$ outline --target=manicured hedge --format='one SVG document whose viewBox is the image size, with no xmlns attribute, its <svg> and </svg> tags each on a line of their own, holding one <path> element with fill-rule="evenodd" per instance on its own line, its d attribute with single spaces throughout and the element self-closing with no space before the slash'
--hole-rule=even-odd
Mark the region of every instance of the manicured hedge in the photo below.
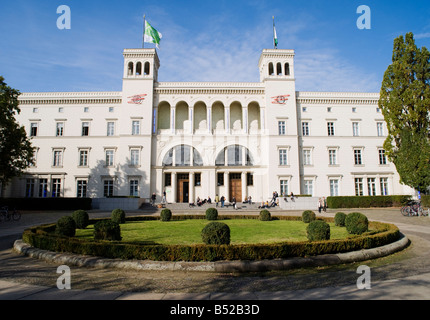
<svg viewBox="0 0 430 320">
<path fill-rule="evenodd" d="M 228 260 L 253 260 L 280 259 L 346 252 L 377 247 L 391 243 L 399 239 L 400 235 L 399 229 L 391 224 L 371 222 L 372 229 L 378 229 L 378 233 L 367 233 L 363 235 L 341 240 L 287 242 L 272 244 L 215 245 L 198 244 L 194 245 L 144 245 L 135 243 L 82 240 L 75 238 L 62 237 L 54 234 L 55 225 L 48 225 L 30 228 L 23 233 L 23 241 L 34 247 L 51 251 L 64 252 L 110 258 L 146 260 L 163 261 L 205 261 Z M 301 217 L 272 217 L 273 219 L 288 220 L 301 220 Z M 134 220 L 155 220 L 154 217 L 142 217 Z M 322 218 L 328 222 L 333 222 L 333 218 Z M 259 215 L 246 217 L 253 219 L 258 219 Z M 181 217 L 174 215 L 175 220 Z M 91 224 L 98 220 L 91 220 Z M 133 218 L 126 218 L 130 221 Z M 205 219 L 205 215 L 200 217 Z"/>
<path fill-rule="evenodd" d="M 327 197 L 327 206 L 330 208 L 359 208 L 382 207 L 400 207 L 406 204 L 412 197 L 408 195 L 400 195 L 398 196 L 351 196 L 331 197 Z"/>
</svg>

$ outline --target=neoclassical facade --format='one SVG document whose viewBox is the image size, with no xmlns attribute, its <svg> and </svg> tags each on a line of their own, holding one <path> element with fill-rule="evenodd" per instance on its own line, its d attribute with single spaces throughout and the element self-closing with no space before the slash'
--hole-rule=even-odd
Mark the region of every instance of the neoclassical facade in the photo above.
<svg viewBox="0 0 430 320">
<path fill-rule="evenodd" d="M 168 202 L 194 202 L 198 196 L 204 199 L 218 195 L 242 200 L 250 196 L 255 201 L 265 201 L 275 191 L 281 194 L 306 194 L 314 196 L 412 194 L 412 190 L 400 184 L 394 165 L 387 160 L 382 146 L 387 134 L 384 119 L 378 107 L 379 94 L 374 93 L 330 92 L 297 92 L 295 87 L 294 50 L 263 50 L 258 63 L 261 81 L 249 83 L 225 82 L 158 82 L 160 63 L 156 49 L 124 49 L 123 88 L 121 92 L 85 92 L 23 93 L 20 97 L 21 112 L 17 120 L 25 126 L 36 150 L 35 163 L 24 176 L 16 179 L 8 186 L 6 196 L 21 197 L 86 197 L 99 198 L 121 196 L 133 196 L 149 199 L 154 192 L 160 200 L 164 191 Z"/>
</svg>

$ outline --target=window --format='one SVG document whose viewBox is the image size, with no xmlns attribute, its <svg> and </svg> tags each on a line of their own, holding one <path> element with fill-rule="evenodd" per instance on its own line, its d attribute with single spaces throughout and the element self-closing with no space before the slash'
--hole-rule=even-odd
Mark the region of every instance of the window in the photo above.
<svg viewBox="0 0 430 320">
<path fill-rule="evenodd" d="M 34 196 L 35 180 L 36 179 L 26 179 L 26 191 L 25 196 L 28 198 L 32 198 Z"/>
<path fill-rule="evenodd" d="M 194 186 L 201 186 L 201 173 L 195 173 L 194 178 Z"/>
<path fill-rule="evenodd" d="M 45 198 L 47 197 L 48 189 L 48 181 L 49 180 L 41 178 L 43 179 L 39 179 L 39 192 L 38 196 L 41 198 Z"/>
<path fill-rule="evenodd" d="M 368 189 L 368 195 L 371 196 L 375 196 L 376 194 L 376 185 L 375 178 L 369 178 L 367 179 Z"/>
<path fill-rule="evenodd" d="M 328 113 L 332 112 L 332 107 L 327 107 L 327 112 L 330 112 Z"/>
<path fill-rule="evenodd" d="M 139 135 L 140 133 L 140 121 L 134 120 L 132 122 L 132 135 Z"/>
<path fill-rule="evenodd" d="M 136 149 L 132 149 L 130 152 L 130 165 L 133 166 L 139 166 L 139 153 L 140 151 Z"/>
<path fill-rule="evenodd" d="M 327 124 L 328 136 L 334 136 L 335 134 L 334 122 L 328 122 Z"/>
<path fill-rule="evenodd" d="M 305 136 L 309 136 L 309 123 L 307 122 L 302 122 L 302 135 Z"/>
<path fill-rule="evenodd" d="M 380 185 L 381 195 L 384 195 L 382 196 L 388 195 L 388 178 L 380 178 Z"/>
<path fill-rule="evenodd" d="M 253 174 L 251 173 L 247 173 L 247 186 L 253 186 Z"/>
<path fill-rule="evenodd" d="M 381 109 L 378 107 L 377 106 L 376 111 L 377 113 L 381 113 Z"/>
<path fill-rule="evenodd" d="M 114 182 L 113 179 L 107 179 L 109 180 L 104 180 L 104 187 L 103 191 L 104 197 L 112 197 L 113 195 L 114 186 Z"/>
<path fill-rule="evenodd" d="M 358 196 L 362 196 L 364 195 L 363 186 L 363 178 L 355 178 L 355 195 Z"/>
<path fill-rule="evenodd" d="M 64 122 L 57 122 L 56 125 L 56 135 L 57 137 L 62 136 L 63 136 L 64 130 Z"/>
<path fill-rule="evenodd" d="M 52 197 L 57 198 L 61 196 L 61 179 L 52 179 Z"/>
<path fill-rule="evenodd" d="M 359 136 L 359 123 L 357 122 L 353 122 L 352 124 L 353 132 L 353 136 Z"/>
<path fill-rule="evenodd" d="M 305 165 L 309 165 L 313 164 L 311 162 L 311 150 L 306 149 L 304 150 L 303 151 L 303 164 Z"/>
<path fill-rule="evenodd" d="M 163 185 L 167 186 L 171 186 L 172 184 L 172 178 L 171 173 L 165 173 L 165 184 Z"/>
<path fill-rule="evenodd" d="M 63 107 L 59 107 L 58 110 L 59 113 L 63 113 L 64 112 L 64 108 Z"/>
<path fill-rule="evenodd" d="M 30 128 L 31 126 L 30 132 L 30 136 L 32 137 L 36 137 L 37 135 L 38 127 L 38 123 L 31 123 Z"/>
<path fill-rule="evenodd" d="M 330 179 L 330 196 L 338 196 L 339 194 L 339 180 L 337 179 Z"/>
<path fill-rule="evenodd" d="M 138 197 L 139 195 L 139 181 L 134 179 L 129 181 L 129 188 L 130 186 L 129 195 L 131 196 Z"/>
<path fill-rule="evenodd" d="M 87 180 L 77 180 L 77 198 L 86 198 L 87 196 Z"/>
<path fill-rule="evenodd" d="M 60 167 L 62 166 L 63 156 L 63 151 L 61 150 L 54 150 L 53 153 L 53 167 Z"/>
<path fill-rule="evenodd" d="M 88 150 L 80 150 L 79 153 L 79 166 L 82 167 L 87 167 L 88 165 Z"/>
<path fill-rule="evenodd" d="M 217 185 L 220 186 L 224 186 L 224 173 L 217 173 Z"/>
<path fill-rule="evenodd" d="M 114 111 L 114 107 L 109 107 L 109 113 L 113 113 Z"/>
<path fill-rule="evenodd" d="M 84 107 L 84 113 L 88 113 L 89 111 L 89 107 Z"/>
<path fill-rule="evenodd" d="M 354 164 L 356 165 L 360 165 L 364 164 L 362 162 L 362 150 L 360 149 L 354 149 Z"/>
<path fill-rule="evenodd" d="M 39 109 L 37 108 L 33 108 L 33 113 L 38 113 Z"/>
<path fill-rule="evenodd" d="M 377 135 L 380 136 L 384 136 L 384 134 L 383 123 L 381 122 L 377 122 Z"/>
<path fill-rule="evenodd" d="M 280 149 L 279 152 L 279 165 L 284 166 L 282 165 L 287 165 L 287 150 L 285 149 Z"/>
<path fill-rule="evenodd" d="M 352 112 L 355 113 L 357 112 L 357 108 L 356 107 L 352 107 Z"/>
<path fill-rule="evenodd" d="M 379 156 L 379 164 L 382 165 L 386 165 L 387 163 L 387 159 L 385 154 L 385 150 L 384 149 L 380 149 L 378 150 Z"/>
<path fill-rule="evenodd" d="M 107 122 L 107 136 L 113 136 L 115 132 L 115 123 L 113 122 Z"/>
<path fill-rule="evenodd" d="M 105 166 L 110 167 L 114 165 L 114 150 L 106 150 L 105 153 Z"/>
<path fill-rule="evenodd" d="M 304 193 L 305 195 L 309 195 L 313 196 L 313 181 L 311 180 L 305 180 L 304 183 Z"/>
<path fill-rule="evenodd" d="M 288 180 L 280 180 L 280 194 L 284 196 L 287 195 L 288 195 Z"/>
<path fill-rule="evenodd" d="M 307 112 L 307 107 L 302 107 L 302 112 Z"/>
<path fill-rule="evenodd" d="M 337 150 L 335 149 L 329 149 L 329 165 L 337 165 Z"/>
<path fill-rule="evenodd" d="M 82 136 L 89 136 L 89 122 L 82 122 Z"/>
<path fill-rule="evenodd" d="M 228 166 L 239 166 L 243 165 L 242 160 L 242 147 L 238 145 L 227 146 L 227 152 Z"/>
<path fill-rule="evenodd" d="M 286 133 L 286 125 L 285 121 L 278 121 L 278 129 L 279 135 L 285 135 Z"/>
</svg>

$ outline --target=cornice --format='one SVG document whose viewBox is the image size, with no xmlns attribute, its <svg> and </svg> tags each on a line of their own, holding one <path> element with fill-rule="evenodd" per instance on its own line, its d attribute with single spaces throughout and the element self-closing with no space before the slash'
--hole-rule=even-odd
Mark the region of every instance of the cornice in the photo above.
<svg viewBox="0 0 430 320">
<path fill-rule="evenodd" d="M 53 104 L 57 105 L 74 104 L 122 104 L 122 92 L 41 92 L 36 93 L 22 93 L 18 98 L 20 105 L 37 105 L 41 104 L 46 105 Z"/>
</svg>

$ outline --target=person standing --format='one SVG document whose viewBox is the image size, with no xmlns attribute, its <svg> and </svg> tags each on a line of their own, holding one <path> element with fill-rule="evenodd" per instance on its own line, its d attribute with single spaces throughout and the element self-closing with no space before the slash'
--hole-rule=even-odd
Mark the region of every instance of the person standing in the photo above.
<svg viewBox="0 0 430 320">
<path fill-rule="evenodd" d="M 318 212 L 321 213 L 322 206 L 322 202 L 321 198 L 319 198 L 318 203 Z"/>
<path fill-rule="evenodd" d="M 221 207 L 223 208 L 224 207 L 225 197 L 223 196 L 222 195 L 220 201 L 221 199 Z"/>
<path fill-rule="evenodd" d="M 157 194 L 153 193 L 151 198 L 152 206 L 156 205 L 155 204 L 156 199 L 156 195 Z"/>
<path fill-rule="evenodd" d="M 215 199 L 216 207 L 218 207 L 219 201 L 220 200 L 218 194 L 216 194 Z"/>
<path fill-rule="evenodd" d="M 325 197 L 323 197 L 323 211 L 326 212 L 327 208 L 327 201 Z"/>
</svg>

